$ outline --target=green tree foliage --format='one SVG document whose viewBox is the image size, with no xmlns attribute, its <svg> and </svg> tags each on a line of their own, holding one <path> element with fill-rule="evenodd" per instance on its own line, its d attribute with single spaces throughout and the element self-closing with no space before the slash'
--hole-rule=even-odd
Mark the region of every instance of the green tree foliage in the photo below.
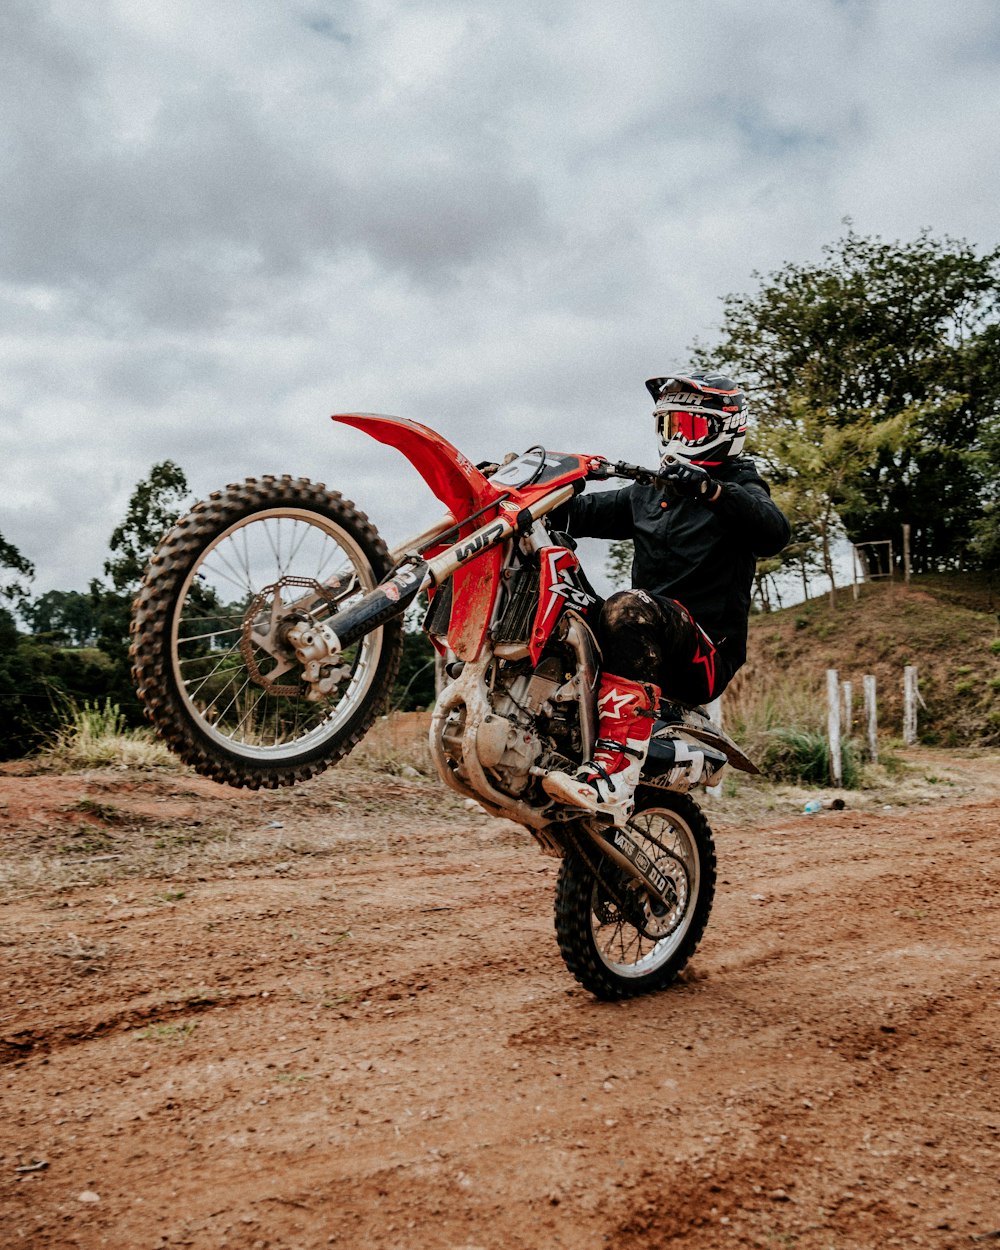
<svg viewBox="0 0 1000 1250">
<path fill-rule="evenodd" d="M 1000 418 L 990 423 L 982 438 L 981 457 L 987 482 L 982 515 L 974 525 L 972 547 L 983 569 L 991 571 L 1000 570 Z"/>
<path fill-rule="evenodd" d="M 852 542 L 892 540 L 899 551 L 901 524 L 909 523 L 916 572 L 975 566 L 982 562 L 982 507 L 995 487 L 995 471 L 983 446 L 1000 410 L 1000 249 L 981 256 L 965 242 L 932 239 L 926 231 L 909 244 L 861 237 L 849 229 L 845 237 L 825 249 L 821 265 L 788 265 L 762 279 L 755 294 L 727 296 L 720 342 L 711 352 L 699 346 L 699 359 L 734 373 L 750 386 L 757 426 L 752 450 L 766 461 L 778 496 L 789 511 L 801 549 L 818 542 L 828 566 L 830 540 L 840 524 Z"/>
<path fill-rule="evenodd" d="M 89 593 L 97 645 L 110 662 L 111 672 L 106 696 L 118 705 L 130 724 L 141 724 L 142 714 L 132 684 L 128 653 L 131 602 L 155 547 L 180 516 L 189 493 L 186 478 L 181 468 L 172 461 L 167 460 L 152 466 L 148 477 L 140 481 L 133 490 L 125 518 L 113 531 L 109 543 L 111 555 L 104 565 L 104 572 L 111 582 L 110 588 L 99 579 L 92 580 Z"/>
<path fill-rule="evenodd" d="M 433 706 L 436 697 L 435 684 L 435 661 L 436 653 L 426 634 L 420 629 L 405 629 L 403 636 L 403 651 L 399 672 L 393 689 L 390 705 L 392 710 L 405 711 L 422 710 Z"/>
<path fill-rule="evenodd" d="M 48 641 L 68 646 L 83 647 L 96 643 L 98 625 L 97 616 L 91 596 L 77 591 L 50 590 L 22 608 L 22 615 L 36 636 L 44 636 Z"/>
<path fill-rule="evenodd" d="M 182 469 L 172 461 L 166 460 L 153 466 L 147 479 L 140 481 L 133 491 L 126 516 L 112 533 L 109 543 L 112 556 L 104 565 L 105 575 L 109 577 L 115 590 L 132 594 L 137 588 L 152 553 L 162 537 L 177 521 L 189 492 L 187 481 Z"/>
<path fill-rule="evenodd" d="M 24 600 L 28 592 L 27 584 L 33 579 L 35 571 L 32 563 L 22 555 L 20 551 L 0 534 L 0 597 L 12 602 Z"/>
<path fill-rule="evenodd" d="M 54 731 L 67 701 L 106 695 L 111 677 L 111 664 L 97 649 L 71 650 L 60 644 L 89 641 L 92 628 L 87 622 L 88 597 L 74 592 L 51 592 L 32 603 L 27 600 L 27 584 L 34 575 L 33 564 L 15 548 L 0 537 L 0 568 L 11 572 L 0 584 L 0 594 L 16 605 L 21 615 L 41 636 L 26 636 L 19 632 L 16 619 L 10 610 L 0 607 L 0 759 L 19 758 L 41 745 Z M 36 608 L 41 625 L 35 622 Z"/>
<path fill-rule="evenodd" d="M 51 738 L 71 705 L 112 697 L 118 688 L 114 666 L 97 648 L 69 649 L 18 633 L 10 614 L 0 610 L 0 759 L 18 758 L 32 752 Z"/>
<path fill-rule="evenodd" d="M 6 759 L 22 753 L 20 743 L 30 741 L 30 734 L 25 722 L 25 701 L 22 693 L 25 681 L 34 679 L 18 660 L 19 635 L 14 614 L 6 607 L 0 606 L 0 759 Z M 0 598 L 20 605 L 25 602 L 29 583 L 34 575 L 34 566 L 19 550 L 0 535 Z"/>
<path fill-rule="evenodd" d="M 634 557 L 634 542 L 630 539 L 612 541 L 609 545 L 605 570 L 615 590 L 627 589 L 631 587 L 632 566 Z"/>
</svg>

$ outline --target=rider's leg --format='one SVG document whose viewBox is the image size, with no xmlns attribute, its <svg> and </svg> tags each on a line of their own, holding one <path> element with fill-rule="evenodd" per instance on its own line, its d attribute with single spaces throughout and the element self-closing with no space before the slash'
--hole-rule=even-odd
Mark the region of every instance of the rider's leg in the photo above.
<svg viewBox="0 0 1000 1250">
<path fill-rule="evenodd" d="M 623 824 L 631 815 L 634 793 L 648 749 L 649 741 L 660 692 L 655 685 L 633 681 L 605 672 L 601 677 L 598 694 L 598 736 L 593 757 L 574 775 L 559 771 L 550 773 L 543 779 L 543 787 L 550 796 L 560 801 Z"/>
<path fill-rule="evenodd" d="M 575 775 L 553 771 L 542 782 L 547 793 L 559 800 L 624 822 L 631 813 L 634 792 L 648 749 L 649 737 L 660 695 L 658 684 L 664 683 L 666 695 L 691 703 L 706 701 L 721 689 L 714 646 L 679 603 L 657 600 L 643 591 L 630 590 L 614 595 L 604 604 L 598 630 L 605 668 L 600 684 L 598 741 L 593 760 L 586 762 Z M 697 783 L 703 771 L 704 757 L 697 745 L 676 741 L 677 761 L 669 783 L 682 791 Z M 642 687 L 650 693 L 645 707 L 635 691 Z M 624 716 L 608 715 L 619 709 Z"/>
</svg>

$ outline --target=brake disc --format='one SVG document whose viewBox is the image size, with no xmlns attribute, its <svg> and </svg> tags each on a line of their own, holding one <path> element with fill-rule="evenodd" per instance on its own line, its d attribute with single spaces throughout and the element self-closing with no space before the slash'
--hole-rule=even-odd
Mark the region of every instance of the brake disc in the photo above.
<svg viewBox="0 0 1000 1250">
<path fill-rule="evenodd" d="M 262 674 L 253 649 L 262 650 L 278 663 L 273 675 L 281 675 L 291 670 L 297 660 L 279 636 L 279 631 L 285 626 L 306 621 L 315 622 L 311 612 L 301 611 L 285 614 L 281 599 L 281 590 L 288 586 L 312 591 L 326 606 L 333 607 L 336 601 L 336 588 L 309 578 L 287 575 L 276 582 L 263 588 L 254 598 L 244 615 L 239 649 L 251 679 L 269 693 L 276 696 L 293 697 L 301 694 L 305 683 L 283 684 L 275 682 L 270 675 Z M 270 600 L 268 640 L 266 645 L 254 630 Z"/>
</svg>

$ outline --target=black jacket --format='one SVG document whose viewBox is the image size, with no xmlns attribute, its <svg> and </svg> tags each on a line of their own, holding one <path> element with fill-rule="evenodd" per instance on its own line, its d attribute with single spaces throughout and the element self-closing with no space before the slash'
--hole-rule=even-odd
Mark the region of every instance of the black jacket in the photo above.
<svg viewBox="0 0 1000 1250">
<path fill-rule="evenodd" d="M 635 540 L 632 585 L 660 598 L 680 601 L 735 668 L 746 660 L 747 627 L 756 557 L 778 554 L 790 539 L 790 526 L 749 458 L 738 458 L 713 468 L 712 478 L 722 484 L 722 493 L 715 503 L 671 497 L 653 488 L 632 484 L 619 490 L 576 496 L 569 505 L 568 530 L 574 536 Z"/>
</svg>

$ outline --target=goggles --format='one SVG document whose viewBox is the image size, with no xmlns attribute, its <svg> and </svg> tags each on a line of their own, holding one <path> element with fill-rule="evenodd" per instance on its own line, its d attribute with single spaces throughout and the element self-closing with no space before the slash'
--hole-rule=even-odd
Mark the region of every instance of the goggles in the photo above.
<svg viewBox="0 0 1000 1250">
<path fill-rule="evenodd" d="M 695 445 L 708 437 L 712 432 L 712 423 L 705 413 L 676 409 L 669 409 L 659 415 L 661 433 L 664 443 L 676 438 L 688 444 Z"/>
</svg>

